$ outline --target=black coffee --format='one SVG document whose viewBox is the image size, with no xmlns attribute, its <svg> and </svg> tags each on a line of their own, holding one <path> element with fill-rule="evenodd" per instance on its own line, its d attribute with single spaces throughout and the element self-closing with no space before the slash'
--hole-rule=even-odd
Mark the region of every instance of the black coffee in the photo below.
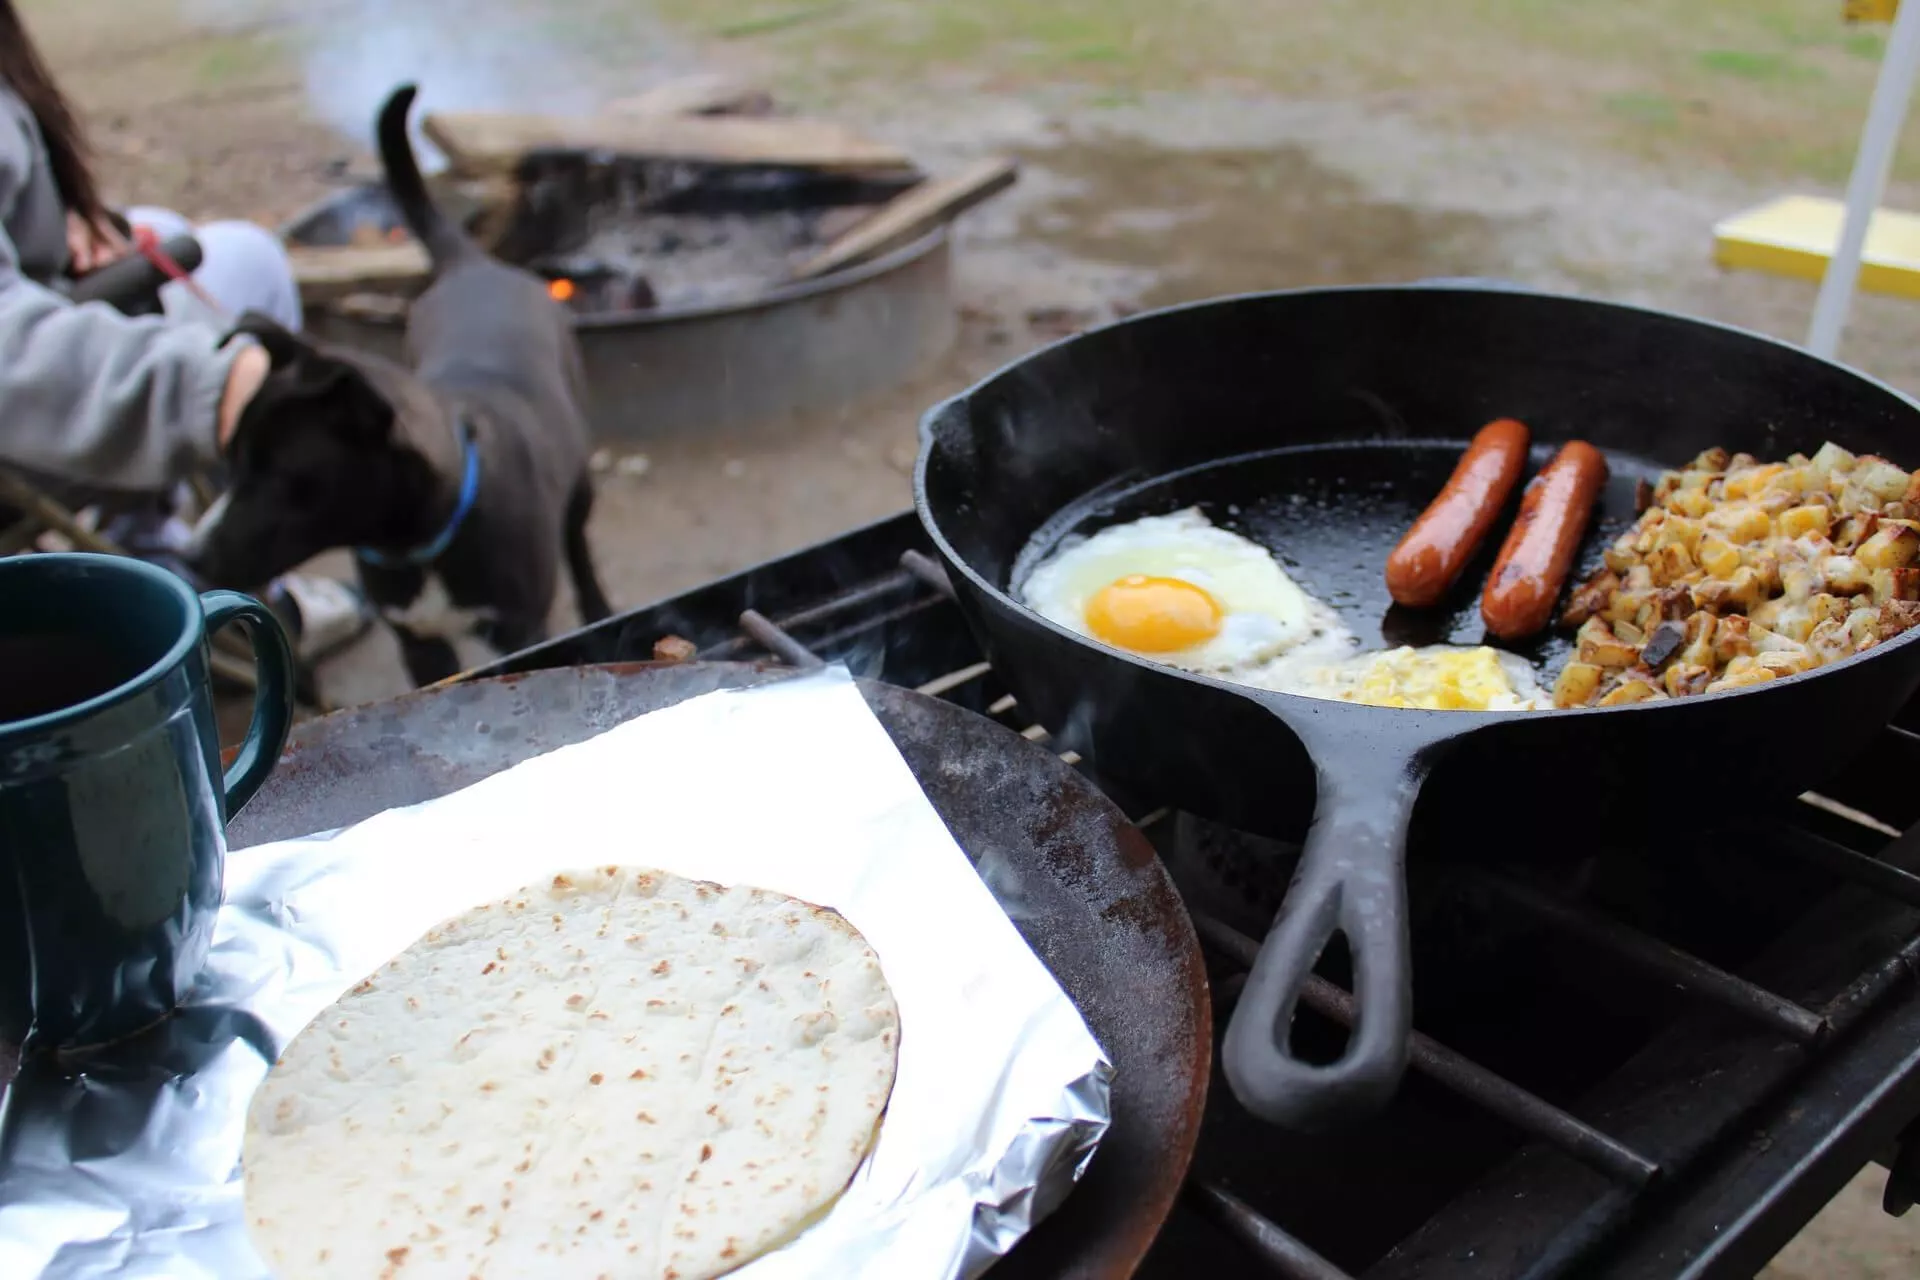
<svg viewBox="0 0 1920 1280">
<path fill-rule="evenodd" d="M 0 724 L 30 719 L 85 702 L 134 679 L 148 664 L 91 633 L 47 633 L 35 635 L 0 635 Z"/>
</svg>

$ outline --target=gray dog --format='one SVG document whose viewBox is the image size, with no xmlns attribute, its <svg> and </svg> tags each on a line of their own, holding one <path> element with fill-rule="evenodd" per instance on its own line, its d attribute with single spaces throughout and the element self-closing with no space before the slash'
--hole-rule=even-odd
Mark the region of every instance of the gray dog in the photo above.
<svg viewBox="0 0 1920 1280">
<path fill-rule="evenodd" d="M 583 620 L 597 621 L 610 613 L 585 538 L 592 500 L 582 366 L 570 320 L 541 279 L 491 258 L 438 210 L 423 181 L 406 129 L 415 87 L 398 88 L 379 114 L 378 142 L 389 188 L 432 262 L 433 282 L 411 307 L 405 337 L 414 368 L 304 339 L 257 315 L 243 316 L 234 330 L 262 343 L 273 370 L 239 422 L 228 455 L 232 485 L 196 528 L 192 567 L 209 582 L 258 586 L 327 548 L 355 547 L 363 589 L 398 633 L 410 675 L 420 685 L 443 679 L 460 669 L 450 637 L 466 630 L 506 653 L 543 639 L 563 555 Z"/>
</svg>

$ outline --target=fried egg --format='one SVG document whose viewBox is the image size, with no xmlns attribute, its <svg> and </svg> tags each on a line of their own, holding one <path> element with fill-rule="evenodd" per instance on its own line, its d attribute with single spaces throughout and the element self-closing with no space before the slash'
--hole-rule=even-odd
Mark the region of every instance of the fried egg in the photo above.
<svg viewBox="0 0 1920 1280">
<path fill-rule="evenodd" d="M 1290 579 L 1266 549 L 1207 520 L 1196 508 L 1107 527 L 1062 547 L 1031 571 L 1019 590 L 1022 602 L 1040 615 L 1076 633 L 1148 659 L 1192 671 L 1217 674 L 1243 672 L 1316 636 L 1331 620 L 1331 614 Z"/>
<path fill-rule="evenodd" d="M 1532 710 L 1552 705 L 1530 664 L 1520 657 L 1485 646 L 1436 645 L 1417 648 L 1405 646 L 1366 653 L 1315 669 L 1294 691 L 1384 707 L 1485 711 Z"/>
</svg>

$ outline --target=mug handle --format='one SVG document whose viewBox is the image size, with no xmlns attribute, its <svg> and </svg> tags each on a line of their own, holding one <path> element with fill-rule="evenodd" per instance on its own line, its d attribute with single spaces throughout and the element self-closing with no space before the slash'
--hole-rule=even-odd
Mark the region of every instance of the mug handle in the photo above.
<svg viewBox="0 0 1920 1280">
<path fill-rule="evenodd" d="M 276 616 L 260 601 L 235 591 L 217 590 L 200 594 L 208 637 L 230 622 L 239 622 L 250 638 L 257 678 L 253 713 L 248 732 L 224 778 L 225 817 L 230 821 L 256 793 L 279 759 L 292 723 L 294 676 L 294 665 L 289 642 Z"/>
</svg>

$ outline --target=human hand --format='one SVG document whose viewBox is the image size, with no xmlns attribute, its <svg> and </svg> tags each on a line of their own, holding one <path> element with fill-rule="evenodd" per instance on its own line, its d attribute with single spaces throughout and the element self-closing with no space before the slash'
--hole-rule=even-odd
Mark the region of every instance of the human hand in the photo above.
<svg viewBox="0 0 1920 1280">
<path fill-rule="evenodd" d="M 66 235 L 69 252 L 69 270 L 75 277 L 84 275 L 125 257 L 133 251 L 133 245 L 109 222 L 89 223 L 77 213 L 69 211 L 66 216 Z"/>
<path fill-rule="evenodd" d="M 218 409 L 217 442 L 222 453 L 230 445 L 244 411 L 271 371 L 271 358 L 261 346 L 250 343 L 239 348 L 231 365 Z"/>
</svg>

